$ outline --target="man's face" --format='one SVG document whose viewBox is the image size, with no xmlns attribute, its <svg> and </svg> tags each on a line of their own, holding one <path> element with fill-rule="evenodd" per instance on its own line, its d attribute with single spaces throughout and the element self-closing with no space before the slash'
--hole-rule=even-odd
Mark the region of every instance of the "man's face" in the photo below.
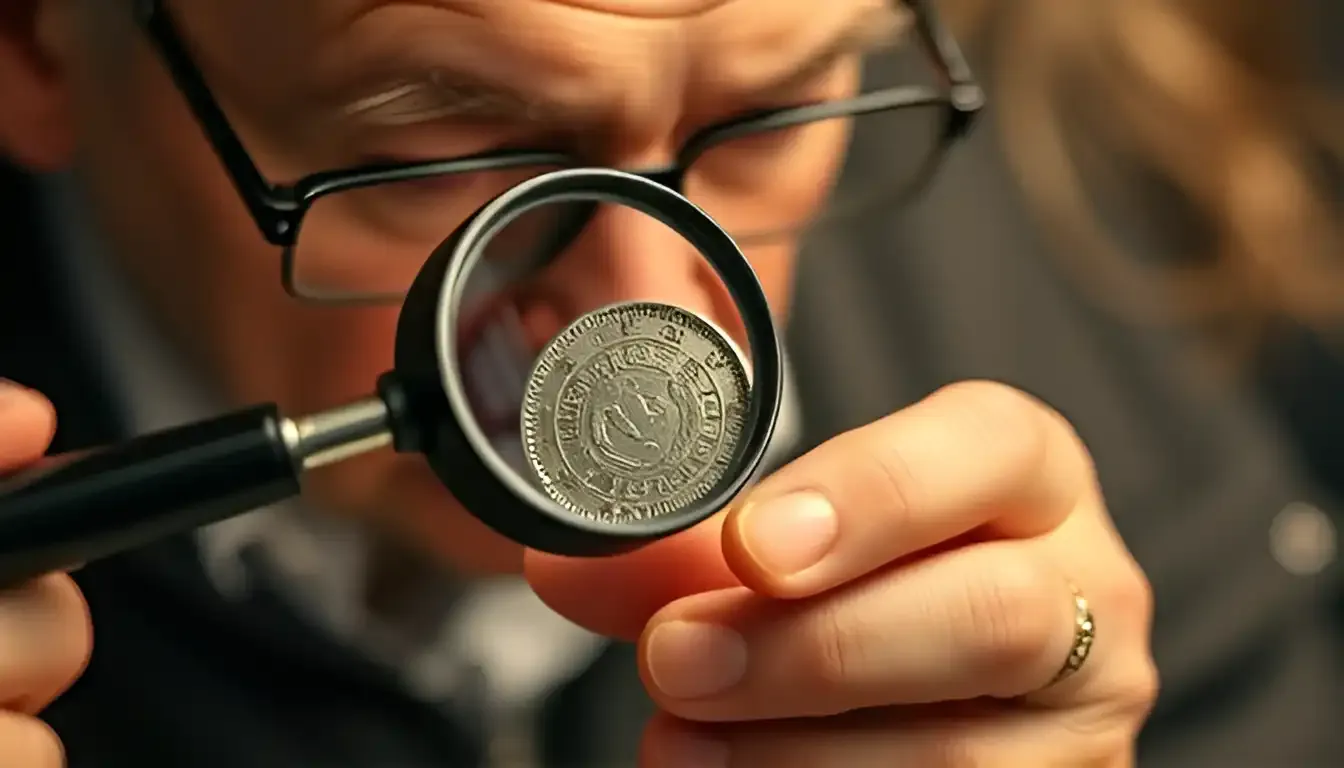
<svg viewBox="0 0 1344 768">
<path fill-rule="evenodd" d="M 886 0 L 363 0 L 195 0 L 169 4 L 189 51 L 263 174 L 278 182 L 371 161 L 434 159 L 514 147 L 561 150 L 591 163 L 632 169 L 666 164 L 689 135 L 706 125 L 756 110 L 847 96 L 858 87 L 858 52 L 797 71 L 831 46 L 847 52 L 890 15 Z M 233 403 L 275 401 L 295 415 L 363 397 L 391 363 L 397 307 L 336 308 L 298 303 L 281 290 L 278 250 L 264 242 L 165 70 L 121 0 L 28 0 L 36 21 L 27 51 L 18 32 L 15 56 L 0 58 L 0 82 L 25 84 L 36 105 L 0 132 L 14 155 L 48 166 L 73 165 L 83 178 L 105 239 L 161 325 Z M 569 247 L 540 271 L 515 282 L 470 321 L 481 341 L 464 362 L 465 375 L 490 390 L 509 389 L 489 347 L 507 334 L 526 359 L 578 314 L 615 301 L 647 298 L 694 309 L 741 339 L 741 322 L 718 278 L 689 246 L 654 221 L 627 209 L 604 208 Z M 312 478 L 310 494 L 335 512 L 393 520 L 467 569 L 511 568 L 519 553 L 458 509 L 418 460 L 380 454 Z M 751 141 L 690 194 L 713 195 L 712 211 L 747 231 L 805 217 L 821 205 L 843 154 L 846 132 L 836 123 Z M 398 189 L 364 191 L 352 216 L 365 215 L 357 235 L 327 238 L 323 268 L 377 286 L 391 270 L 409 270 L 483 198 L 460 180 L 440 179 Z M 781 321 L 786 311 L 796 242 L 786 236 L 745 248 Z M 406 246 L 406 230 L 423 235 L 410 260 L 387 257 Z M 480 79 L 502 88 L 483 91 Z"/>
</svg>

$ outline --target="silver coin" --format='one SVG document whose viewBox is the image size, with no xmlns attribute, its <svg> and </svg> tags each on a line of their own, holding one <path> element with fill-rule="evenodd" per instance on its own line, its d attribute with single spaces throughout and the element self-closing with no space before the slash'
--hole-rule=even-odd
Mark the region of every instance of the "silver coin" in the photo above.
<svg viewBox="0 0 1344 768">
<path fill-rule="evenodd" d="M 702 501 L 725 477 L 742 437 L 751 382 L 742 351 L 719 329 L 692 312 L 660 303 L 634 302 L 606 306 L 580 317 L 545 346 L 526 384 L 521 418 L 524 451 L 543 492 L 571 513 L 597 522 L 618 523 L 672 516 Z"/>
</svg>

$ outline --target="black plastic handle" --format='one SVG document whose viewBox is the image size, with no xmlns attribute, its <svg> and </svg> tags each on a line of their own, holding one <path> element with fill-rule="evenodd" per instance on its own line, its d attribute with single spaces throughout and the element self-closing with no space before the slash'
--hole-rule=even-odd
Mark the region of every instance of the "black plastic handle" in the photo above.
<svg viewBox="0 0 1344 768">
<path fill-rule="evenodd" d="M 142 437 L 121 444 L 70 457 L 59 457 L 0 483 L 0 585 L 10 585 L 56 570 L 90 562 L 296 495 L 300 489 L 301 468 L 289 452 L 282 419 L 275 405 L 265 405 Z"/>
</svg>

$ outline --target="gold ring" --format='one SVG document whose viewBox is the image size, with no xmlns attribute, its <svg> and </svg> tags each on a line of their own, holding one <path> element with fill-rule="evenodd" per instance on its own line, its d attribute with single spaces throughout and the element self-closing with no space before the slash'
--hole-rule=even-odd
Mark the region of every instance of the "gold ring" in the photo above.
<svg viewBox="0 0 1344 768">
<path fill-rule="evenodd" d="M 1095 625 L 1094 618 L 1087 599 L 1075 585 L 1070 585 L 1075 608 L 1074 617 L 1074 633 L 1072 645 L 1064 664 L 1048 685 L 1053 685 L 1071 676 L 1081 668 L 1088 658 L 1092 649 L 1095 637 Z"/>
</svg>

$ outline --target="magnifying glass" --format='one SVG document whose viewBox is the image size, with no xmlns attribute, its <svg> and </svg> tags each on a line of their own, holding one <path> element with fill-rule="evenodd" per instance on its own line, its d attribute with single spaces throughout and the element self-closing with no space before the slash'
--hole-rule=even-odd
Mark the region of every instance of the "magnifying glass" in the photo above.
<svg viewBox="0 0 1344 768">
<path fill-rule="evenodd" d="M 629 551 L 693 526 L 729 504 L 759 473 L 778 418 L 782 394 L 781 349 L 764 292 L 749 262 L 726 232 L 698 207 L 668 187 L 619 170 L 577 168 L 541 174 L 505 191 L 462 224 L 425 262 L 404 300 L 396 330 L 394 365 L 369 397 L 318 413 L 288 418 L 273 404 L 260 405 L 74 456 L 60 457 L 0 484 L 0 584 L 9 584 L 109 556 L 296 496 L 306 471 L 386 448 L 422 455 L 437 478 L 469 512 L 499 533 L 529 548 L 570 556 L 603 556 Z M 526 384 L 519 425 L 528 472 L 520 473 L 499 453 L 474 415 L 459 364 L 460 310 L 471 274 L 494 239 L 520 218 L 542 206 L 601 203 L 629 207 L 661 222 L 689 242 L 716 271 L 739 309 L 747 344 L 746 356 L 715 326 L 685 309 L 650 301 L 610 305 L 577 318 L 544 348 Z"/>
</svg>

